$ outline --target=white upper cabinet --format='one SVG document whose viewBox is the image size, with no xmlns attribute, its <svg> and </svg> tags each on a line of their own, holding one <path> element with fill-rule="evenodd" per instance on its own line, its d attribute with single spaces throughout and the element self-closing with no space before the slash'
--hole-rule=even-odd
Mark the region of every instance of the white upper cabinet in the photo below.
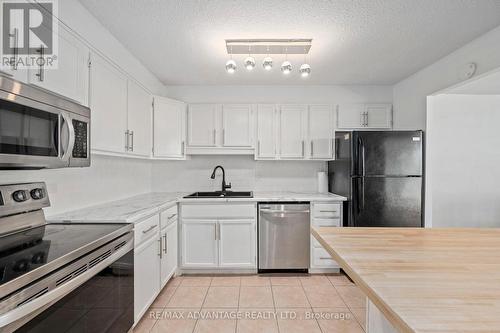
<svg viewBox="0 0 500 333">
<path fill-rule="evenodd" d="M 256 159 L 272 159 L 276 158 L 277 150 L 277 115 L 276 106 L 273 104 L 261 104 L 257 106 L 257 140 L 255 156 Z"/>
<path fill-rule="evenodd" d="M 343 104 L 338 106 L 337 113 L 337 127 L 343 129 L 371 128 L 388 129 L 392 127 L 392 104 L 376 103 L 378 104 Z"/>
<path fill-rule="evenodd" d="M 253 113 L 252 106 L 248 104 L 240 104 L 236 105 L 232 104 L 224 104 L 222 107 L 222 145 L 225 147 L 253 147 Z"/>
<path fill-rule="evenodd" d="M 188 108 L 187 129 L 188 127 L 188 154 L 253 154 L 254 121 L 254 117 L 252 105 L 248 104 L 190 104 Z"/>
<path fill-rule="evenodd" d="M 219 105 L 215 104 L 190 104 L 188 111 L 188 147 L 215 147 L 218 142 L 217 134 L 218 115 Z"/>
<path fill-rule="evenodd" d="M 127 127 L 129 131 L 129 144 L 128 153 L 134 155 L 146 157 L 150 156 L 151 152 L 151 128 L 152 106 L 152 96 L 145 90 L 133 81 L 128 80 L 127 107 Z"/>
<path fill-rule="evenodd" d="M 128 81 L 126 76 L 119 71 L 107 61 L 96 54 L 92 54 L 90 101 L 91 114 L 92 118 L 91 123 L 91 140 L 93 149 L 107 152 L 124 153 L 128 145 L 127 124 L 127 89 Z"/>
<path fill-rule="evenodd" d="M 58 94 L 71 99 L 83 105 L 88 105 L 89 63 L 89 49 L 74 35 L 70 32 L 61 24 L 59 24 L 58 31 L 58 68 L 52 69 L 48 66 L 40 66 L 38 69 L 34 68 L 29 70 L 29 76 L 28 81 L 30 83 Z M 41 29 L 45 29 L 50 30 L 42 25 Z"/>
<path fill-rule="evenodd" d="M 334 130 L 334 112 L 331 105 L 310 105 L 308 115 L 308 132 L 309 146 L 307 147 L 308 151 L 308 157 L 312 159 L 332 159 L 334 156 L 333 146 Z"/>
<path fill-rule="evenodd" d="M 367 126 L 365 127 L 376 128 L 392 128 L 392 104 L 366 104 L 365 107 L 366 119 L 365 123 Z"/>
<path fill-rule="evenodd" d="M 279 112 L 280 122 L 279 120 L 280 128 L 279 142 L 280 144 L 279 154 L 281 159 L 300 159 L 305 158 L 305 130 L 304 125 L 307 120 L 307 105 L 281 105 Z"/>
<path fill-rule="evenodd" d="M 162 158 L 181 159 L 185 159 L 186 121 L 186 105 L 182 102 L 156 96 L 154 100 L 154 157 Z"/>
</svg>

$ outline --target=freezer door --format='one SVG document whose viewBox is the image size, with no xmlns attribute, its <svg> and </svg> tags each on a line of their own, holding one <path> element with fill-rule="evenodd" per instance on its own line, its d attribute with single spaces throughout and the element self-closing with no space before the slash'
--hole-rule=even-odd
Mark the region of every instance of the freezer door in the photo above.
<svg viewBox="0 0 500 333">
<path fill-rule="evenodd" d="M 350 226 L 361 227 L 422 227 L 422 177 L 352 177 L 353 187 L 353 198 L 351 208 L 351 217 Z"/>
<path fill-rule="evenodd" d="M 390 176 L 397 175 L 422 175 L 423 147 L 423 131 L 357 131 L 353 133 L 353 150 L 354 170 L 353 174 L 361 176 L 382 175 Z"/>
</svg>

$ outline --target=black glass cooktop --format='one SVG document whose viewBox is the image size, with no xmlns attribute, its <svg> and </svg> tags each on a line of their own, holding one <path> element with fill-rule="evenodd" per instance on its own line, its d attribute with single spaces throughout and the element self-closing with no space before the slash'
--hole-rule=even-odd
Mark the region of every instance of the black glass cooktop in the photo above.
<svg viewBox="0 0 500 333">
<path fill-rule="evenodd" d="M 4 236 L 0 236 L 0 286 L 18 277 L 57 260 L 76 251 L 86 247 L 90 244 L 119 230 L 128 224 L 100 224 L 57 223 L 53 224 L 48 224 Z"/>
</svg>

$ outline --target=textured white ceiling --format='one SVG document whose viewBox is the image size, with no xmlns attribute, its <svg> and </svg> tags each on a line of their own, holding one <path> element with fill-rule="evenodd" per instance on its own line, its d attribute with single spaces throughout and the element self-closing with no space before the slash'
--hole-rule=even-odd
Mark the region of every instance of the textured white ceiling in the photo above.
<svg viewBox="0 0 500 333">
<path fill-rule="evenodd" d="M 87 9 L 166 85 L 191 84 L 393 84 L 460 47 L 469 41 L 500 24 L 500 0 L 265 0 L 79 0 Z M 275 68 L 270 72 L 265 72 L 260 66 L 250 73 L 243 69 L 242 63 L 244 56 L 235 57 L 239 67 L 237 72 L 231 76 L 225 72 L 224 67 L 227 57 L 224 40 L 232 38 L 314 38 L 309 60 L 312 68 L 312 75 L 305 80 L 299 77 L 297 70 L 304 57 L 296 55 L 288 57 L 294 66 L 294 74 L 288 77 L 281 75 L 278 65 L 284 60 L 282 56 L 275 56 Z M 260 64 L 262 57 L 255 57 Z"/>
</svg>

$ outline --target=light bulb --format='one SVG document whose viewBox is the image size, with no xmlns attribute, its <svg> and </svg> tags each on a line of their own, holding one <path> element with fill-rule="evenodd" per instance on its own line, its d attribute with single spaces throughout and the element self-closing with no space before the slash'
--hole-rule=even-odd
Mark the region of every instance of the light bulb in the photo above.
<svg viewBox="0 0 500 333">
<path fill-rule="evenodd" d="M 265 57 L 262 64 L 264 69 L 268 71 L 272 69 L 273 63 L 273 61 L 271 57 Z"/>
<path fill-rule="evenodd" d="M 302 77 L 307 77 L 309 76 L 311 72 L 311 68 L 309 64 L 305 63 L 303 64 L 302 64 L 299 71 L 300 71 Z"/>
<path fill-rule="evenodd" d="M 254 69 L 255 65 L 255 59 L 252 57 L 250 56 L 245 59 L 244 64 L 246 68 L 246 69 L 250 71 Z"/>
<path fill-rule="evenodd" d="M 292 66 L 290 62 L 288 61 L 284 61 L 281 66 L 281 71 L 286 75 L 290 74 L 290 73 L 292 70 Z"/>
<path fill-rule="evenodd" d="M 234 60 L 231 59 L 227 61 L 225 66 L 226 70 L 229 74 L 233 74 L 236 70 L 237 68 L 236 64 Z"/>
</svg>

